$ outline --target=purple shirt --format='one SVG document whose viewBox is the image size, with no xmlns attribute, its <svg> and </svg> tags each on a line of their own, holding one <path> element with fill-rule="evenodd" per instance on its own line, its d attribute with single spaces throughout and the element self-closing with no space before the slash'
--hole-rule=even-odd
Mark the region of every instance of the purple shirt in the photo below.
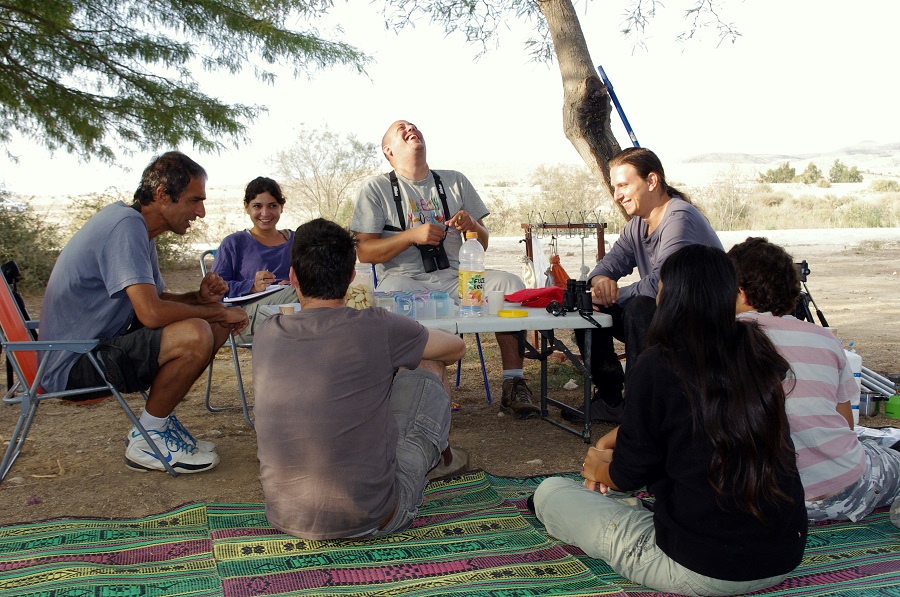
<svg viewBox="0 0 900 597">
<path fill-rule="evenodd" d="M 256 240 L 247 229 L 227 236 L 219 246 L 211 271 L 218 274 L 227 282 L 229 288 L 228 297 L 237 297 L 250 294 L 257 272 L 267 270 L 274 274 L 277 282 L 289 279 L 290 256 L 294 232 L 288 230 L 288 240 L 280 245 L 269 247 Z"/>
</svg>

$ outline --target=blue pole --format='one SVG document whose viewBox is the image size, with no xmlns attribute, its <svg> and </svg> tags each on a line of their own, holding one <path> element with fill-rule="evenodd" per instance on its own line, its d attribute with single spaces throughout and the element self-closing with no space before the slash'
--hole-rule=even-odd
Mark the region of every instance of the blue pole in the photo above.
<svg viewBox="0 0 900 597">
<path fill-rule="evenodd" d="M 612 85 L 601 65 L 597 65 L 597 69 L 602 80 L 607 89 L 611 99 L 625 127 L 629 137 L 632 142 L 634 147 L 641 147 L 634 132 L 627 118 L 615 93 Z"/>
</svg>

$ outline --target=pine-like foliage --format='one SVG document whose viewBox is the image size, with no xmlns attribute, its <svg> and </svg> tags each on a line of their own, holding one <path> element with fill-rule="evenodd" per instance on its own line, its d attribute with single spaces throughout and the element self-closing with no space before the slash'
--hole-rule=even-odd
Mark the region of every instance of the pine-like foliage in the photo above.
<svg viewBox="0 0 900 597">
<path fill-rule="evenodd" d="M 274 77 L 268 66 L 285 63 L 293 66 L 295 74 L 339 64 L 362 70 L 369 58 L 348 44 L 321 39 L 315 30 L 299 31 L 289 28 L 287 23 L 308 23 L 331 7 L 331 0 L 0 0 L 0 144 L 10 141 L 13 130 L 36 140 L 51 150 L 63 149 L 82 158 L 96 157 L 112 163 L 117 151 L 136 152 L 189 144 L 199 151 L 221 151 L 224 139 L 235 143 L 244 139 L 246 125 L 265 107 L 226 103 L 203 92 L 190 72 L 197 69 L 235 73 L 250 67 L 259 80 L 270 83 Z"/>
</svg>

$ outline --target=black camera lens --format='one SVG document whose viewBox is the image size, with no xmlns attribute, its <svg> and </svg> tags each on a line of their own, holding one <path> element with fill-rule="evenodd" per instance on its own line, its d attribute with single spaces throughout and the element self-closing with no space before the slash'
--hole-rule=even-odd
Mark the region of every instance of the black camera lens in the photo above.
<svg viewBox="0 0 900 597">
<path fill-rule="evenodd" d="M 420 252 L 423 262 L 423 268 L 426 273 L 431 273 L 438 269 L 442 270 L 450 267 L 449 259 L 443 244 L 443 240 L 439 245 L 435 246 L 429 245 L 415 245 Z"/>
<path fill-rule="evenodd" d="M 566 311 L 562 305 L 557 301 L 552 301 L 546 306 L 546 310 L 551 314 L 555 316 L 565 316 Z"/>
<path fill-rule="evenodd" d="M 572 279 L 568 279 L 566 283 L 566 288 L 563 294 L 563 302 L 561 308 L 567 311 L 574 311 L 577 305 L 576 298 L 576 281 Z"/>
<path fill-rule="evenodd" d="M 435 259 L 437 269 L 443 270 L 449 268 L 450 264 L 448 256 L 442 239 L 440 244 L 435 247 L 434 255 L 434 261 Z"/>
</svg>

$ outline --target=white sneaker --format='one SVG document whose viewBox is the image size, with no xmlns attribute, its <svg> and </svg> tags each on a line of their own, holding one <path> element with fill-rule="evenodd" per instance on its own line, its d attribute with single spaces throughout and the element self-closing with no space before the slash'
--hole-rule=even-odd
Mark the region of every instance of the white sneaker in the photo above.
<svg viewBox="0 0 900 597">
<path fill-rule="evenodd" d="M 193 445 L 199 450 L 205 452 L 216 452 L 216 446 L 213 442 L 202 440 L 196 440 L 187 430 L 173 412 L 169 415 L 166 430 L 172 430 L 183 438 L 186 443 Z"/>
<path fill-rule="evenodd" d="M 216 445 L 212 442 L 201 440 L 196 440 L 173 414 L 168 417 L 167 424 L 164 431 L 173 433 L 181 437 L 184 442 L 204 452 L 216 452 Z M 140 437 L 140 433 L 138 432 L 137 428 L 133 426 L 125 441 L 126 448 L 134 440 Z"/>
<path fill-rule="evenodd" d="M 180 435 L 167 428 L 160 431 L 152 430 L 148 431 L 148 435 L 160 450 L 164 458 L 176 472 L 187 473 L 195 473 L 213 469 L 219 462 L 219 457 L 215 452 L 203 451 L 185 441 Z M 133 427 L 125 455 L 126 465 L 133 469 L 141 471 L 166 471 L 164 464 L 158 459 L 152 448 L 140 433 Z"/>
</svg>

